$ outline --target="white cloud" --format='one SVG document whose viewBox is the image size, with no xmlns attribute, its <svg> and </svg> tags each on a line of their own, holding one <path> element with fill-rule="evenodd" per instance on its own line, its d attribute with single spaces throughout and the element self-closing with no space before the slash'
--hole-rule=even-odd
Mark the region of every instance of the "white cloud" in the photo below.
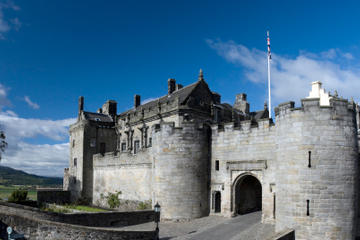
<svg viewBox="0 0 360 240">
<path fill-rule="evenodd" d="M 76 121 L 76 119 L 51 120 L 31 119 L 20 118 L 14 113 L 10 111 L 5 112 L 0 112 L 0 123 L 5 132 L 7 138 L 8 146 L 3 156 L 1 163 L 8 166 L 24 170 L 28 172 L 43 175 L 62 176 L 64 167 L 68 165 L 69 152 L 68 145 L 68 126 Z M 39 137 L 40 136 L 60 142 L 62 142 L 57 144 L 33 144 L 27 143 L 23 140 Z"/>
<path fill-rule="evenodd" d="M 75 122 L 77 118 L 71 118 L 59 120 L 47 120 L 32 118 L 21 118 L 14 112 L 10 110 L 2 110 L 4 103 L 10 105 L 10 102 L 7 98 L 7 93 L 9 89 L 0 84 L 0 128 L 5 131 L 8 147 L 2 157 L 0 164 L 23 170 L 30 173 L 47 176 L 62 176 L 64 167 L 68 166 L 69 153 L 68 142 L 68 129 L 69 125 Z M 35 139 L 38 137 L 42 137 L 60 143 L 50 144 L 32 144 L 25 141 L 27 140 Z"/>
<path fill-rule="evenodd" d="M 32 101 L 31 100 L 28 96 L 25 96 L 24 99 L 27 104 L 32 108 L 35 109 L 39 109 L 40 107 L 38 104 Z"/>
<path fill-rule="evenodd" d="M 19 30 L 20 26 L 21 28 L 21 23 L 19 19 L 18 18 L 14 18 L 9 20 L 6 19 L 4 15 L 4 9 L 10 9 L 14 11 L 19 11 L 20 9 L 13 1 L 9 0 L 5 2 L 0 2 L 0 39 L 5 39 L 5 38 L 4 34 L 12 29 Z"/>
<path fill-rule="evenodd" d="M 0 83 L 0 110 L 5 106 L 9 106 L 10 104 L 10 102 L 7 98 L 7 92 L 10 90 L 5 87 L 5 86 Z"/>
<path fill-rule="evenodd" d="M 337 90 L 340 95 L 350 99 L 351 96 L 358 97 L 358 89 L 360 89 L 360 69 L 352 61 L 354 58 L 352 54 L 343 52 L 338 49 L 331 49 L 325 52 L 315 53 L 300 52 L 298 56 L 294 58 L 279 55 L 272 53 L 271 73 L 272 89 L 272 93 L 275 105 L 285 101 L 295 100 L 296 101 L 307 96 L 311 88 L 310 84 L 314 81 L 322 81 L 324 87 L 332 91 Z M 245 71 L 245 75 L 248 81 L 260 84 L 266 84 L 267 80 L 267 56 L 265 51 L 261 51 L 257 49 L 250 49 L 243 45 L 231 41 L 227 42 L 223 42 L 219 40 L 206 40 L 209 46 L 218 52 L 217 53 L 231 63 L 241 66 Z"/>
<path fill-rule="evenodd" d="M 63 171 L 65 167 L 68 167 L 69 151 L 69 147 L 68 143 L 54 144 L 53 145 L 47 144 L 43 144 L 37 145 L 20 142 L 17 145 L 17 151 L 15 151 L 11 154 L 5 153 L 1 162 L 1 165 L 5 165 L 13 168 L 20 169 L 27 172 L 43 176 L 55 176 L 59 177 L 63 176 Z"/>
</svg>

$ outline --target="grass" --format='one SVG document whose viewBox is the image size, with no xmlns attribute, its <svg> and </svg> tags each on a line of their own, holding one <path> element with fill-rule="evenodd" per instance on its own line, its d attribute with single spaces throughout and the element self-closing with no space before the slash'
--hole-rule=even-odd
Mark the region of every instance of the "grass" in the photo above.
<svg viewBox="0 0 360 240">
<path fill-rule="evenodd" d="M 28 194 L 27 197 L 28 199 L 36 201 L 37 199 L 37 193 L 36 189 L 26 186 L 8 186 L 0 185 L 0 197 L 3 201 L 4 200 L 8 199 L 13 191 L 20 188 L 24 188 L 28 190 Z"/>
<path fill-rule="evenodd" d="M 65 205 L 65 208 L 72 209 L 85 212 L 106 212 L 107 210 L 102 209 L 94 207 L 87 206 L 83 205 Z"/>
</svg>

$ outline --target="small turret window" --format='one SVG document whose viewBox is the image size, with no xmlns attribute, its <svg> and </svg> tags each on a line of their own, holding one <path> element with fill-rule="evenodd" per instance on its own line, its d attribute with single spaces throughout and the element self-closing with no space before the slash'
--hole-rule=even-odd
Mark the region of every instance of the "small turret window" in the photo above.
<svg viewBox="0 0 360 240">
<path fill-rule="evenodd" d="M 121 144 L 121 151 L 124 152 L 126 151 L 126 143 L 124 142 L 122 143 Z"/>
<path fill-rule="evenodd" d="M 103 156 L 105 154 L 106 150 L 106 144 L 104 143 L 100 143 L 100 152 Z"/>
<path fill-rule="evenodd" d="M 308 168 L 311 168 L 311 151 L 308 151 Z"/>
<path fill-rule="evenodd" d="M 96 138 L 91 138 L 90 143 L 90 147 L 96 147 Z"/>
<path fill-rule="evenodd" d="M 218 171 L 219 171 L 219 160 L 216 160 L 215 163 L 215 170 Z"/>
<path fill-rule="evenodd" d="M 137 141 L 134 141 L 134 154 L 137 154 L 139 150 L 140 146 L 140 144 L 139 140 L 135 140 Z"/>
<path fill-rule="evenodd" d="M 148 147 L 150 147 L 152 146 L 152 138 L 151 137 L 149 138 Z"/>
<path fill-rule="evenodd" d="M 73 161 L 74 166 L 77 166 L 77 158 L 74 158 L 74 163 Z"/>
<path fill-rule="evenodd" d="M 72 142 L 72 146 L 74 149 L 75 145 L 75 138 Z"/>
</svg>

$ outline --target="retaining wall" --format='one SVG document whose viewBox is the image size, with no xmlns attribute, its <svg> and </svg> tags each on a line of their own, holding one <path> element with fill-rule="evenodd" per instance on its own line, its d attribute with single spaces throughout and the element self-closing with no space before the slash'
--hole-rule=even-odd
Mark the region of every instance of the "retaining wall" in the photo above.
<svg viewBox="0 0 360 240">
<path fill-rule="evenodd" d="M 8 226 L 13 227 L 15 231 L 25 235 L 26 239 L 111 239 L 155 239 L 156 235 L 154 223 L 154 231 L 127 231 L 111 230 L 103 227 L 117 227 L 143 223 L 153 221 L 155 216 L 154 211 L 120 212 L 88 213 L 75 213 L 71 214 L 55 213 L 51 213 L 40 211 L 39 209 L 5 202 L 0 202 L 0 223 L 2 231 Z M 2 232 L 0 237 L 4 238 Z"/>
</svg>

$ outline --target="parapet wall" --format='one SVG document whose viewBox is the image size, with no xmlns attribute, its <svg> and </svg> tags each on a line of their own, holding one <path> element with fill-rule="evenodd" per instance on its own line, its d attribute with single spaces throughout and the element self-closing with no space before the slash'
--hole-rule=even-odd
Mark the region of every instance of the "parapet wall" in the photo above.
<svg viewBox="0 0 360 240">
<path fill-rule="evenodd" d="M 282 104 L 275 110 L 276 114 L 276 183 L 276 230 L 280 231 L 285 228 L 295 228 L 296 239 L 354 239 L 356 191 L 358 168 L 358 150 L 354 106 L 345 99 L 330 99 L 330 106 L 320 106 L 319 99 L 302 99 L 302 108 L 294 108 L 294 102 Z"/>
<path fill-rule="evenodd" d="M 89 227 L 64 223 L 60 221 L 51 221 L 46 216 L 50 216 L 28 207 L 23 208 L 16 206 L 11 206 L 8 204 L 0 203 L 0 226 L 4 229 L 8 226 L 10 226 L 18 233 L 24 234 L 25 238 L 28 239 L 44 240 L 65 239 L 73 240 L 78 239 L 104 239 L 125 240 L 142 239 L 151 240 L 156 238 L 156 231 L 130 231 L 120 231 L 116 230 L 96 227 Z M 138 216 L 134 216 L 135 220 Z M 100 223 L 102 219 L 98 219 Z"/>
<path fill-rule="evenodd" d="M 207 215 L 209 210 L 208 190 L 209 172 L 208 143 L 208 134 L 206 128 L 193 122 L 184 122 L 181 127 L 174 127 L 174 123 L 162 123 L 158 128 L 154 127 L 152 132 L 154 144 L 153 145 L 153 193 L 154 191 L 153 205 L 157 202 L 161 205 L 162 209 L 161 217 L 164 219 L 191 219 L 201 217 Z"/>
</svg>

